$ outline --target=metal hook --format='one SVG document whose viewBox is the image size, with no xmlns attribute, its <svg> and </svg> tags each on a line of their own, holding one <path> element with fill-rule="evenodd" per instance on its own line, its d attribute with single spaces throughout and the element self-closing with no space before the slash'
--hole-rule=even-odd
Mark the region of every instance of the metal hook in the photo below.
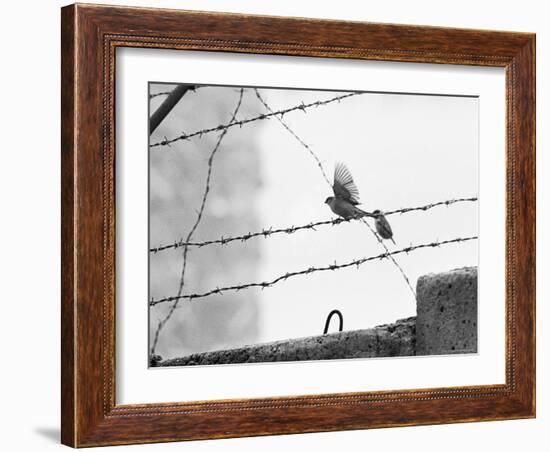
<svg viewBox="0 0 550 452">
<path fill-rule="evenodd" d="M 338 315 L 339 319 L 339 332 L 343 332 L 343 316 L 341 312 L 339 310 L 335 309 L 330 312 L 326 320 L 326 321 L 323 334 L 327 334 L 332 316 L 335 314 Z"/>
</svg>

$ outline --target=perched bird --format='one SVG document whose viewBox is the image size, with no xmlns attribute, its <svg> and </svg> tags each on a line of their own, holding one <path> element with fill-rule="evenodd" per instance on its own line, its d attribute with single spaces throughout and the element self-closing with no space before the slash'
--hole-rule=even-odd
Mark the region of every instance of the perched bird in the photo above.
<svg viewBox="0 0 550 452">
<path fill-rule="evenodd" d="M 333 188 L 334 196 L 327 197 L 325 201 L 335 214 L 345 219 L 355 219 L 372 215 L 356 207 L 359 203 L 359 192 L 348 169 L 343 163 L 340 162 L 335 165 Z"/>
<path fill-rule="evenodd" d="M 374 210 L 373 214 L 375 218 L 375 227 L 378 234 L 384 239 L 390 239 L 394 244 L 396 244 L 393 238 L 393 233 L 390 225 L 383 213 L 379 210 Z"/>
</svg>

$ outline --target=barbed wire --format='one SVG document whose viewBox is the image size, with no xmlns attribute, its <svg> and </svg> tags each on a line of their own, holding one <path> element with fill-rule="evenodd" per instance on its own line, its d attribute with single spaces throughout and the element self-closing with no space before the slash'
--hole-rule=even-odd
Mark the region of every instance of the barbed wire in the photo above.
<svg viewBox="0 0 550 452">
<path fill-rule="evenodd" d="M 231 122 L 193 132 L 188 134 L 184 133 L 174 138 L 170 139 L 165 138 L 164 140 L 151 144 L 149 148 L 164 146 L 168 146 L 173 143 L 178 141 L 185 140 L 198 136 L 201 137 L 206 134 L 219 131 L 223 131 L 236 126 L 242 127 L 242 126 L 253 122 L 267 119 L 278 116 L 282 117 L 286 114 L 296 111 L 302 111 L 305 113 L 308 108 L 318 107 L 330 104 L 334 102 L 339 102 L 342 100 L 350 97 L 365 94 L 358 92 L 354 92 L 338 96 L 322 101 L 317 101 L 306 104 L 302 102 L 301 104 L 286 109 L 270 112 L 272 113 L 263 114 L 247 119 Z"/>
<path fill-rule="evenodd" d="M 312 222 L 304 225 L 296 226 L 293 225 L 288 227 L 263 229 L 257 232 L 250 232 L 238 236 L 224 237 L 217 239 L 195 242 L 190 242 L 183 239 L 179 239 L 172 244 L 160 245 L 156 247 L 150 248 L 149 252 L 154 254 L 171 249 L 175 249 L 186 246 L 193 247 L 202 247 L 212 245 L 225 245 L 229 243 L 237 241 L 242 242 L 258 237 L 268 237 L 278 234 L 292 234 L 298 231 L 305 230 L 315 230 L 320 226 L 332 225 L 332 226 L 353 221 L 353 219 L 335 218 L 335 219 Z M 415 207 L 403 208 L 391 211 L 385 213 L 385 216 L 407 213 L 415 211 L 426 211 L 432 208 L 445 205 L 446 206 L 462 202 L 473 202 L 478 200 L 477 196 L 468 198 L 458 198 Z"/>
<path fill-rule="evenodd" d="M 370 261 L 386 259 L 396 255 L 405 254 L 421 249 L 439 247 L 445 245 L 465 242 L 478 239 L 478 236 L 470 236 L 441 241 L 437 241 L 418 245 L 411 245 L 402 249 L 354 260 L 341 264 L 335 263 L 321 267 L 310 267 L 303 270 L 292 272 L 288 272 L 269 281 L 249 283 L 218 288 L 202 293 L 196 293 L 184 295 L 180 294 L 176 296 L 162 298 L 157 300 L 153 298 L 149 301 L 149 306 L 155 306 L 162 303 L 176 301 L 183 299 L 187 299 L 192 300 L 231 291 L 238 291 L 255 287 L 262 288 L 267 288 L 293 277 L 312 274 L 318 272 L 334 271 L 355 266 L 358 268 L 365 263 Z"/>
<path fill-rule="evenodd" d="M 330 181 L 325 172 L 321 162 L 316 154 L 307 143 L 304 142 L 288 125 L 281 117 L 275 116 L 278 121 L 309 153 L 315 160 L 321 172 L 323 177 L 329 186 L 331 185 Z M 273 113 L 272 109 L 263 98 L 259 92 L 258 89 L 254 89 L 255 93 L 257 97 L 264 107 L 269 113 Z"/>
<path fill-rule="evenodd" d="M 441 201 L 421 206 L 417 206 L 408 208 L 403 208 L 391 211 L 385 212 L 384 213 L 385 216 L 408 213 L 414 211 L 426 211 L 432 208 L 445 205 L 448 206 L 456 203 L 467 202 L 474 202 L 478 201 L 478 197 L 466 197 L 464 198 L 457 198 L 449 200 Z"/>
<path fill-rule="evenodd" d="M 262 229 L 262 231 L 256 232 L 251 232 L 238 236 L 227 237 L 227 238 L 222 237 L 218 239 L 210 240 L 199 242 L 187 242 L 182 239 L 182 240 L 169 245 L 162 245 L 150 249 L 149 251 L 154 254 L 166 250 L 179 248 L 184 246 L 201 247 L 217 244 L 224 245 L 237 241 L 244 242 L 253 238 L 262 236 L 267 238 L 273 235 L 285 233 L 287 234 L 291 234 L 298 231 L 310 229 L 314 231 L 316 227 L 326 225 L 336 225 L 345 222 L 352 221 L 342 218 L 309 223 L 305 225 L 274 229 Z"/>
<path fill-rule="evenodd" d="M 228 129 L 224 129 L 221 133 L 213 149 L 210 154 L 208 161 L 208 168 L 205 186 L 200 207 L 195 222 L 188 234 L 186 241 L 190 241 L 201 221 L 209 192 L 214 158 L 220 147 L 222 141 L 227 133 Z M 176 309 L 182 293 L 184 285 L 188 251 L 189 247 L 185 245 L 183 253 L 183 260 L 178 289 L 178 294 L 165 317 L 159 321 L 155 334 L 151 351 L 151 356 L 155 355 L 155 352 L 161 330 L 171 317 Z M 236 116 L 241 106 L 243 97 L 243 89 L 241 89 L 239 95 L 238 101 L 231 117 L 230 122 L 235 121 Z"/>
</svg>

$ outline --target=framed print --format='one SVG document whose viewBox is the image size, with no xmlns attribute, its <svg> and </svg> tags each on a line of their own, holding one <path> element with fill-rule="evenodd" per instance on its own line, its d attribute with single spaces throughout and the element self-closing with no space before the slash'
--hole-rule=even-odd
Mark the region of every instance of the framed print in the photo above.
<svg viewBox="0 0 550 452">
<path fill-rule="evenodd" d="M 75 4 L 62 9 L 62 443 L 80 447 L 535 417 L 535 38 L 533 34 Z"/>
</svg>

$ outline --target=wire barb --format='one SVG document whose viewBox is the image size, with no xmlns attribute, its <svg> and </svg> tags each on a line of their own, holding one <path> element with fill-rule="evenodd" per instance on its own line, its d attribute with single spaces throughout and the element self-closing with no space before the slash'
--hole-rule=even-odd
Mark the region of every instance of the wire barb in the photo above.
<svg viewBox="0 0 550 452">
<path fill-rule="evenodd" d="M 462 237 L 438 242 L 440 241 L 411 246 L 394 251 L 388 251 L 381 254 L 354 260 L 341 264 L 332 264 L 322 267 L 310 267 L 301 271 L 289 272 L 277 277 L 270 281 L 248 283 L 218 288 L 202 293 L 196 293 L 184 295 L 180 294 L 174 296 L 157 299 L 158 300 L 150 299 L 149 306 L 155 306 L 162 303 L 176 301 L 183 299 L 191 299 L 204 298 L 222 292 L 237 291 L 255 287 L 266 288 L 293 277 L 312 274 L 312 273 L 329 271 L 342 269 L 354 266 L 359 266 L 371 261 L 388 258 L 398 255 L 421 249 L 439 247 L 443 245 L 465 242 L 478 239 L 477 235 L 469 237 Z"/>
</svg>

